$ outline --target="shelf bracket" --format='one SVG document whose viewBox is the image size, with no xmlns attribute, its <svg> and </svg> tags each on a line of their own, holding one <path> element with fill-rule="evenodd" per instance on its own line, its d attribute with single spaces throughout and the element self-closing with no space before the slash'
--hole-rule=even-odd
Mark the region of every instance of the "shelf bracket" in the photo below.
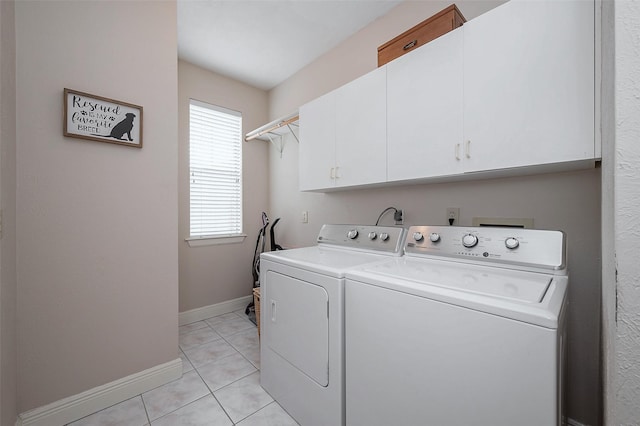
<svg viewBox="0 0 640 426">
<path fill-rule="evenodd" d="M 291 123 L 288 123 L 287 126 L 288 127 L 290 132 L 293 136 L 298 144 L 299 144 L 299 139 L 295 132 L 294 131 L 291 126 Z"/>
<path fill-rule="evenodd" d="M 276 135 L 276 138 L 273 137 L 272 133 L 266 133 L 265 135 L 280 154 L 280 158 L 282 158 L 283 151 L 284 147 L 284 139 L 282 135 Z"/>
</svg>

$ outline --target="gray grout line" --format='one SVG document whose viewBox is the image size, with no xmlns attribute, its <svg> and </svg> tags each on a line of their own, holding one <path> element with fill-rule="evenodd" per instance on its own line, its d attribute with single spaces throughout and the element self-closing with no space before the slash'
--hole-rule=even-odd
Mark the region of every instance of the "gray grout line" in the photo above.
<svg viewBox="0 0 640 426">
<path fill-rule="evenodd" d="M 201 379 L 209 391 L 211 396 L 213 397 L 220 406 L 225 414 L 231 422 L 231 423 L 235 425 L 229 414 L 225 408 L 215 395 L 214 392 L 209 386 L 206 381 L 201 375 L 197 368 L 194 365 L 194 370 L 198 375 Z"/>
<path fill-rule="evenodd" d="M 180 347 L 180 349 L 184 354 L 187 359 L 191 364 L 196 372 L 203 382 L 211 394 L 218 403 L 233 425 L 236 425 L 240 422 L 253 415 L 265 407 L 261 408 L 255 412 L 248 415 L 242 419 L 238 423 L 234 422 L 225 408 L 215 395 L 214 391 L 210 388 L 206 381 L 201 375 L 197 368 L 191 361 L 184 351 Z M 259 372 L 261 370 L 230 342 L 223 336 L 218 333 L 222 339 L 228 344 L 250 364 Z M 216 390 L 218 391 L 235 383 L 255 373 L 254 371 L 227 384 Z M 230 337 L 250 329 L 248 327 L 247 329 L 239 331 L 226 337 Z M 217 333 L 213 327 L 205 321 L 208 319 L 204 319 L 205 323 L 215 332 Z M 217 359 L 223 359 L 234 354 L 232 354 Z M 234 311 L 234 312 L 238 317 L 242 316 Z M 202 367 L 208 364 L 208 363 L 199 366 Z"/>
<path fill-rule="evenodd" d="M 159 420 L 169 415 L 174 413 L 179 410 L 188 406 L 208 396 L 209 395 L 203 395 L 203 396 L 180 407 L 179 407 L 174 410 L 163 415 L 153 420 L 155 421 Z M 150 419 L 148 415 L 147 413 L 147 418 Z M 151 423 L 151 421 L 149 421 L 149 426 Z M 145 412 L 146 410 L 146 405 L 145 407 Z"/>
<path fill-rule="evenodd" d="M 142 395 L 143 394 L 139 394 L 140 398 L 143 404 L 143 409 L 144 407 L 146 418 L 147 416 L 148 425 L 151 425 L 151 420 L 147 409 L 146 404 Z"/>
</svg>

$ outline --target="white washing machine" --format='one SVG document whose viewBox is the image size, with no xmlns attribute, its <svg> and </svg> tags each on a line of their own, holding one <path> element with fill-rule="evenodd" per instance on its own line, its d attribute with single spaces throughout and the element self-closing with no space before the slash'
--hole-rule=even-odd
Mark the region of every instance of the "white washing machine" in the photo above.
<svg viewBox="0 0 640 426">
<path fill-rule="evenodd" d="M 324 225 L 319 233 L 316 246 L 282 251 L 263 253 L 260 260 L 261 306 L 261 385 L 287 412 L 303 426 L 343 426 L 345 419 L 344 396 L 344 276 L 348 269 L 402 254 L 405 229 L 398 227 L 342 225 Z"/>
<path fill-rule="evenodd" d="M 506 228 L 481 228 L 417 226 L 409 229 L 403 257 L 360 267 L 348 272 L 345 286 L 346 424 L 356 426 L 408 426 L 423 425 L 446 426 L 561 426 L 565 329 L 564 321 L 568 280 L 566 265 L 565 237 L 563 232 Z"/>
</svg>

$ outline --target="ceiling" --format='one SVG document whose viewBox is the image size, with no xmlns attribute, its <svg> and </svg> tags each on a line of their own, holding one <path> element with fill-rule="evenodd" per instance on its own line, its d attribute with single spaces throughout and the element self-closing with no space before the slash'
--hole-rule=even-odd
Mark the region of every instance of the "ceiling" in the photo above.
<svg viewBox="0 0 640 426">
<path fill-rule="evenodd" d="M 178 57 L 183 60 L 265 90 L 271 89 L 344 40 L 400 3 L 400 0 L 178 0 Z"/>
</svg>

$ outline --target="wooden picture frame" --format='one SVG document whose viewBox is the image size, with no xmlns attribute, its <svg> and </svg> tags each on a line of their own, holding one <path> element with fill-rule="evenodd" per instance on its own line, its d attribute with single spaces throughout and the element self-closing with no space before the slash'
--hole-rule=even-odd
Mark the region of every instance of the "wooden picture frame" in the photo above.
<svg viewBox="0 0 640 426">
<path fill-rule="evenodd" d="M 109 143 L 139 148 L 143 146 L 142 130 L 143 118 L 143 107 L 66 88 L 64 88 L 64 111 L 63 132 L 64 136 Z"/>
</svg>

